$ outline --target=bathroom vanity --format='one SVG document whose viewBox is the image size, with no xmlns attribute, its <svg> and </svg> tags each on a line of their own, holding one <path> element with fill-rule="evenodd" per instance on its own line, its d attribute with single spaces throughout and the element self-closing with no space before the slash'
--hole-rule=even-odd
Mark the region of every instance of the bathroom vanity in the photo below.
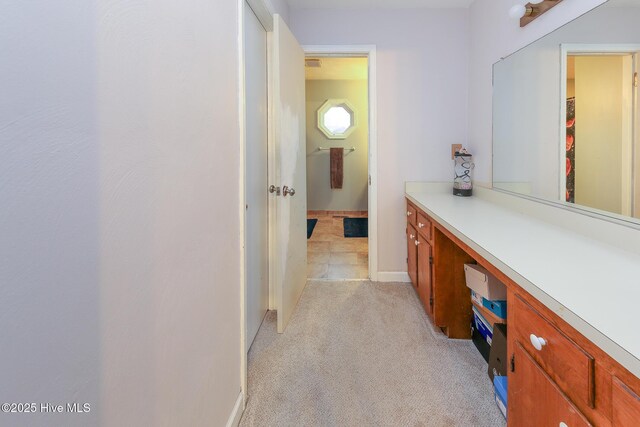
<svg viewBox="0 0 640 427">
<path fill-rule="evenodd" d="M 408 269 L 412 283 L 432 322 L 451 338 L 469 338 L 472 313 L 470 295 L 465 283 L 464 264 L 472 261 L 484 267 L 506 285 L 508 296 L 508 426 L 640 426 L 640 332 L 637 315 L 640 298 L 640 230 L 542 203 L 484 188 L 474 189 L 474 198 L 453 197 L 450 184 L 426 183 L 407 183 L 405 191 L 407 223 Z"/>
</svg>

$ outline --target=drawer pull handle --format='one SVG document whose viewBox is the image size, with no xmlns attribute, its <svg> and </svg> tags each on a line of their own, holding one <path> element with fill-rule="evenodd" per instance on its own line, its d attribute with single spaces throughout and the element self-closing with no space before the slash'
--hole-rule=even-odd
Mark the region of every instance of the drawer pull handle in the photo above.
<svg viewBox="0 0 640 427">
<path fill-rule="evenodd" d="M 426 224 L 420 223 L 418 223 L 419 228 L 423 228 L 425 225 Z"/>
<path fill-rule="evenodd" d="M 407 211 L 407 216 L 411 216 L 412 213 L 409 211 Z"/>
<path fill-rule="evenodd" d="M 531 343 L 536 350 L 540 351 L 547 343 L 547 341 L 543 338 L 535 336 L 537 335 L 532 334 L 531 333 L 530 338 Z"/>
<path fill-rule="evenodd" d="M 416 240 L 415 239 L 415 244 L 417 247 L 420 243 L 420 241 Z"/>
</svg>

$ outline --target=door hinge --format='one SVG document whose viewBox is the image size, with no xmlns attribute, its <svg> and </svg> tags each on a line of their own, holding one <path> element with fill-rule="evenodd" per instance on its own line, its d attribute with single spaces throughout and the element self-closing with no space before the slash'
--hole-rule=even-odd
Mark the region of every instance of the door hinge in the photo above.
<svg viewBox="0 0 640 427">
<path fill-rule="evenodd" d="M 432 296 L 429 301 L 431 306 L 433 306 L 434 302 L 434 300 Z"/>
<path fill-rule="evenodd" d="M 433 263 L 433 258 L 431 255 L 429 258 L 429 264 L 432 265 Z"/>
<path fill-rule="evenodd" d="M 510 370 L 511 372 L 515 372 L 515 354 L 512 354 L 510 361 Z"/>
<path fill-rule="evenodd" d="M 634 87 L 638 88 L 638 72 L 634 72 L 633 83 Z"/>
<path fill-rule="evenodd" d="M 371 183 L 371 175 L 369 175 L 368 178 L 368 184 L 370 187 Z"/>
</svg>

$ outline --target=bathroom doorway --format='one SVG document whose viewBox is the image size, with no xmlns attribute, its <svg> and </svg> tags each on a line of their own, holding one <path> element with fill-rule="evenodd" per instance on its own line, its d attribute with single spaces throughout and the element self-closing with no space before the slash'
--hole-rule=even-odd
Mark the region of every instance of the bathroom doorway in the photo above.
<svg viewBox="0 0 640 427">
<path fill-rule="evenodd" d="M 640 217 L 637 169 L 638 162 L 636 158 L 638 141 L 637 122 L 637 93 L 638 79 L 637 75 L 638 51 L 625 51 L 607 50 L 605 46 L 600 46 L 595 50 L 584 49 L 578 52 L 567 51 L 566 60 L 566 166 L 565 171 L 566 201 L 626 216 Z"/>
<path fill-rule="evenodd" d="M 370 133 L 369 60 L 368 55 L 332 55 L 328 56 L 308 54 L 305 61 L 306 95 L 306 119 L 308 236 L 307 255 L 308 262 L 307 275 L 309 279 L 370 279 L 369 197 L 370 179 L 369 149 Z"/>
</svg>

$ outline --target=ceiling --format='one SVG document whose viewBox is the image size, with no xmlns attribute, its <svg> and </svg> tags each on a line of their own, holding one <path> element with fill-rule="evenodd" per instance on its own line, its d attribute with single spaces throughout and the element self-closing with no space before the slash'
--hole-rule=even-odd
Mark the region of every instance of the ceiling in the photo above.
<svg viewBox="0 0 640 427">
<path fill-rule="evenodd" d="M 305 76 L 306 80 L 360 80 L 367 79 L 368 71 L 367 58 L 351 58 L 329 57 L 320 57 L 321 67 L 317 68 L 311 67 L 305 67 Z"/>
<path fill-rule="evenodd" d="M 290 7 L 298 9 L 304 8 L 317 9 L 353 9 L 388 8 L 466 8 L 475 0 L 286 0 Z"/>
</svg>

